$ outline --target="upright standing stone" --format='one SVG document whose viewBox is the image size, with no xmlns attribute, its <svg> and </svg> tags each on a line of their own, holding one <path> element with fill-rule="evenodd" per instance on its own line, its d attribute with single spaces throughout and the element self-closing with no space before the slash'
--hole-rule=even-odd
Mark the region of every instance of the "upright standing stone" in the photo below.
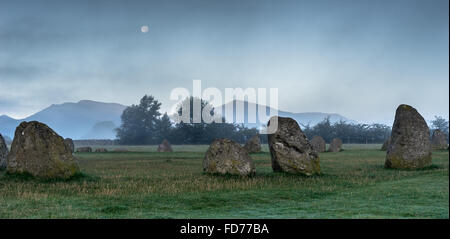
<svg viewBox="0 0 450 239">
<path fill-rule="evenodd" d="M 77 147 L 77 152 L 80 153 L 91 153 L 93 151 L 91 147 L 79 147 L 78 149 Z"/>
<path fill-rule="evenodd" d="M 247 151 L 243 147 L 237 143 L 229 139 L 217 139 L 210 145 L 205 155 L 203 162 L 203 168 L 204 172 L 212 174 L 225 174 L 245 176 L 251 175 L 255 173 L 255 166 Z"/>
<path fill-rule="evenodd" d="M 381 148 L 381 151 L 387 151 L 388 148 L 390 143 L 390 139 L 386 139 Z"/>
<path fill-rule="evenodd" d="M 6 160 L 8 153 L 8 149 L 6 143 L 6 142 L 1 134 L 0 135 L 0 170 L 5 169 L 6 167 Z"/>
<path fill-rule="evenodd" d="M 342 149 L 342 144 L 343 144 L 342 140 L 338 138 L 334 138 L 330 144 L 329 146 L 329 150 L 327 151 L 332 152 L 340 152 Z"/>
<path fill-rule="evenodd" d="M 124 148 L 117 148 L 113 150 L 114 152 L 121 153 L 125 153 L 129 152 L 129 150 Z"/>
<path fill-rule="evenodd" d="M 158 147 L 157 152 L 173 152 L 172 148 L 168 140 L 164 139 L 160 145 Z"/>
<path fill-rule="evenodd" d="M 74 153 L 75 152 L 75 148 L 73 140 L 71 138 L 67 138 L 64 140 L 67 145 L 69 146 L 71 153 Z"/>
<path fill-rule="evenodd" d="M 434 130 L 432 136 L 432 148 L 436 150 L 443 150 L 447 149 L 448 145 L 447 144 L 447 135 L 443 132 L 438 129 L 436 130 Z"/>
<path fill-rule="evenodd" d="M 325 152 L 326 150 L 326 143 L 324 139 L 320 136 L 314 136 L 310 143 L 315 151 L 320 153 L 321 152 Z"/>
<path fill-rule="evenodd" d="M 109 151 L 105 148 L 98 148 L 94 150 L 96 151 L 94 152 L 99 153 L 106 153 Z"/>
<path fill-rule="evenodd" d="M 65 143 L 63 138 L 46 125 L 33 120 L 32 122 L 23 122 L 16 128 L 15 135 L 11 148 L 7 158 L 7 169 L 8 173 L 28 173 L 36 177 L 45 178 L 61 178 L 68 179 L 79 171 L 79 167 L 76 160 L 72 154 L 68 145 Z"/>
<path fill-rule="evenodd" d="M 430 166 L 432 161 L 431 152 L 431 143 L 429 135 L 429 129 L 423 117 L 418 113 L 416 109 L 408 105 L 403 104 L 398 107 L 396 111 L 395 119 L 392 130 L 391 142 L 388 148 L 385 164 L 386 168 L 411 169 L 416 169 Z"/>
<path fill-rule="evenodd" d="M 269 120 L 268 127 L 273 122 L 278 121 L 278 126 L 276 132 L 268 135 L 268 140 L 273 170 L 277 172 L 284 172 L 308 175 L 320 174 L 320 164 L 318 155 L 311 145 L 295 120 L 291 118 L 289 118 L 274 116 Z"/>
<path fill-rule="evenodd" d="M 245 143 L 244 148 L 248 153 L 260 153 L 261 151 L 261 146 L 260 139 L 258 135 L 256 135 L 251 138 Z"/>
</svg>

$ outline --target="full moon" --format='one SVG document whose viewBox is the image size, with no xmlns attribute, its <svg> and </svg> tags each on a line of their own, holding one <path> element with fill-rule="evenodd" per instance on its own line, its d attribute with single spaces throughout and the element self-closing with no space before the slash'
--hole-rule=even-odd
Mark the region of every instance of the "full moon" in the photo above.
<svg viewBox="0 0 450 239">
<path fill-rule="evenodd" d="M 141 32 L 143 33 L 147 33 L 149 31 L 149 27 L 146 25 L 145 25 L 141 27 Z"/>
</svg>

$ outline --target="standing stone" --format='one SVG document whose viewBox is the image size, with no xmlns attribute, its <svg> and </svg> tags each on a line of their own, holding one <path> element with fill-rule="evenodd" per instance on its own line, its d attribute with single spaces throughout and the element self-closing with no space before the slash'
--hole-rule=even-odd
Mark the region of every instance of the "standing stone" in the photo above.
<svg viewBox="0 0 450 239">
<path fill-rule="evenodd" d="M 71 138 L 67 138 L 64 140 L 65 142 L 69 147 L 71 151 L 71 153 L 74 153 L 75 152 L 75 148 L 73 140 Z"/>
<path fill-rule="evenodd" d="M 105 148 L 98 148 L 94 151 L 97 153 L 105 153 L 109 151 Z"/>
<path fill-rule="evenodd" d="M 387 151 L 388 148 L 390 143 L 390 139 L 386 139 L 381 148 L 381 151 Z"/>
<path fill-rule="evenodd" d="M 431 152 L 431 143 L 429 135 L 429 129 L 423 117 L 418 113 L 416 109 L 408 105 L 400 105 L 396 111 L 395 120 L 392 129 L 391 142 L 388 148 L 385 164 L 386 168 L 411 169 L 416 169 L 430 166 L 432 161 Z"/>
<path fill-rule="evenodd" d="M 80 153 L 91 153 L 93 151 L 91 147 L 79 147 L 78 149 L 77 147 L 77 152 Z"/>
<path fill-rule="evenodd" d="M 251 138 L 245 143 L 244 148 L 248 153 L 260 153 L 261 151 L 261 146 L 260 139 L 258 135 L 256 135 Z"/>
<path fill-rule="evenodd" d="M 443 132 L 438 129 L 436 130 L 434 130 L 432 136 L 432 148 L 436 150 L 443 150 L 447 149 L 447 135 Z"/>
<path fill-rule="evenodd" d="M 326 150 L 326 143 L 324 139 L 320 136 L 314 136 L 312 140 L 310 142 L 312 146 L 315 151 L 320 153 L 321 152 L 325 152 Z"/>
<path fill-rule="evenodd" d="M 10 152 L 7 158 L 7 172 L 12 174 L 19 173 L 27 173 L 39 178 L 62 178 L 67 179 L 79 172 L 79 166 L 68 145 L 65 143 L 63 138 L 46 125 L 36 121 L 30 122 L 23 122 L 16 128 L 15 135 Z"/>
<path fill-rule="evenodd" d="M 320 164 L 318 155 L 300 128 L 297 122 L 291 118 L 289 118 L 274 116 L 269 121 L 268 126 L 277 119 L 278 121 L 278 126 L 276 132 L 268 135 L 268 142 L 271 155 L 272 167 L 275 172 L 280 172 L 297 173 L 307 175 L 320 174 Z"/>
<path fill-rule="evenodd" d="M 167 141 L 169 140 L 164 139 L 160 145 L 158 147 L 157 152 L 173 152 L 173 151 L 169 142 Z"/>
<path fill-rule="evenodd" d="M 0 135 L 0 170 L 5 169 L 6 167 L 6 160 L 8 153 L 8 148 L 6 144 L 6 142 L 1 134 Z"/>
<path fill-rule="evenodd" d="M 217 139 L 210 145 L 205 155 L 203 162 L 203 168 L 204 172 L 212 174 L 225 174 L 245 176 L 251 175 L 255 173 L 255 165 L 250 157 L 248 153 L 242 146 L 235 142 L 229 139 Z"/>
<path fill-rule="evenodd" d="M 329 149 L 328 151 L 331 152 L 340 152 L 342 149 L 342 144 L 343 144 L 342 140 L 338 138 L 334 138 L 330 144 Z"/>
<path fill-rule="evenodd" d="M 117 148 L 113 150 L 115 151 L 113 152 L 122 153 L 126 153 L 130 151 L 124 148 Z"/>
</svg>

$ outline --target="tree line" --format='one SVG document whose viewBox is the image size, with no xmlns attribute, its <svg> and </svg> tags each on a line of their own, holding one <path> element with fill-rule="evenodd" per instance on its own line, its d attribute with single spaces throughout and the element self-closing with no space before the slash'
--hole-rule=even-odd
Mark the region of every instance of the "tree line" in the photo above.
<svg viewBox="0 0 450 239">
<path fill-rule="evenodd" d="M 258 129 L 252 128 L 247 128 L 242 124 L 226 123 L 224 118 L 222 118 L 222 123 L 205 123 L 202 118 L 201 123 L 194 123 L 194 117 L 193 106 L 196 100 L 200 101 L 202 112 L 205 108 L 210 111 L 211 115 L 214 115 L 214 109 L 208 102 L 191 97 L 184 100 L 178 107 L 178 115 L 181 115 L 183 108 L 189 106 L 190 109 L 188 122 L 172 123 L 167 113 L 161 115 L 160 110 L 161 104 L 152 95 L 145 95 L 140 101 L 139 105 L 133 105 L 125 109 L 121 117 L 122 121 L 121 127 L 117 129 L 117 137 L 120 145 L 140 145 L 159 144 L 164 138 L 173 144 L 210 144 L 214 139 L 221 138 L 228 138 L 239 143 L 244 143 L 253 136 L 258 134 Z M 391 127 L 383 124 L 353 124 L 343 121 L 331 123 L 329 118 L 325 118 L 323 121 L 313 126 L 307 125 L 300 125 L 303 131 L 310 140 L 316 135 L 323 137 L 326 142 L 330 143 L 334 137 L 342 139 L 344 143 L 366 144 L 377 143 L 382 143 L 391 136 Z M 440 129 L 448 135 L 449 128 L 448 123 L 444 118 L 437 116 L 431 123 L 430 130 Z M 260 139 L 262 143 L 267 143 L 267 137 L 264 135 L 259 135 Z"/>
<path fill-rule="evenodd" d="M 178 113 L 181 114 L 184 105 L 190 104 L 190 121 L 173 124 L 167 114 L 160 114 L 160 108 L 161 104 L 152 96 L 145 95 L 140 101 L 139 105 L 133 105 L 125 109 L 121 117 L 122 122 L 120 128 L 117 129 L 117 137 L 120 144 L 127 145 L 140 145 L 159 144 L 164 138 L 173 144 L 210 144 L 215 138 L 228 138 L 242 144 L 258 133 L 257 129 L 249 129 L 240 124 L 226 123 L 205 123 L 203 120 L 199 123 L 193 123 L 194 114 L 193 113 L 193 105 L 195 100 L 200 100 L 192 97 L 188 98 L 178 106 Z M 211 108 L 211 112 L 213 112 L 213 107 L 201 99 L 201 110 L 207 107 Z"/>
<path fill-rule="evenodd" d="M 331 142 L 333 138 L 338 138 L 342 139 L 343 143 L 367 144 L 374 143 L 383 143 L 386 139 L 390 137 L 391 131 L 391 127 L 381 124 L 351 124 L 344 121 L 340 121 L 333 124 L 330 121 L 329 116 L 321 122 L 312 127 L 309 125 L 303 125 L 303 130 L 309 139 L 317 135 L 323 137 L 326 142 L 329 143 Z"/>
<path fill-rule="evenodd" d="M 443 132 L 447 135 L 447 142 L 449 142 L 449 121 L 445 120 L 446 119 L 440 116 L 435 116 L 435 119 L 431 121 L 430 134 L 431 136 L 434 130 L 439 130 Z"/>
</svg>

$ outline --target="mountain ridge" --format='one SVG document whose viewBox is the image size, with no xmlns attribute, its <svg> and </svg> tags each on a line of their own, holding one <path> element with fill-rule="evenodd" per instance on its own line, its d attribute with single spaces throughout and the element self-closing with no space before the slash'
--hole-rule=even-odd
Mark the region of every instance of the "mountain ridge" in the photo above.
<svg viewBox="0 0 450 239">
<path fill-rule="evenodd" d="M 75 139 L 84 139 L 84 135 L 92 135 L 92 132 L 88 132 L 98 123 L 108 121 L 112 122 L 116 125 L 120 125 L 120 117 L 123 111 L 127 106 L 116 103 L 106 103 L 89 100 L 82 100 L 78 102 L 67 102 L 60 104 L 53 104 L 34 114 L 22 119 L 15 119 L 5 115 L 0 116 L 0 133 L 13 137 L 15 129 L 22 121 L 39 121 L 45 123 L 55 130 L 59 134 L 64 137 L 69 137 Z"/>
<path fill-rule="evenodd" d="M 121 122 L 121 115 L 123 111 L 127 106 L 116 103 L 108 103 L 89 100 L 81 100 L 77 102 L 66 102 L 59 104 L 53 104 L 34 114 L 22 119 L 15 119 L 6 115 L 0 115 L 0 133 L 13 138 L 16 127 L 23 121 L 39 121 L 48 125 L 63 137 L 75 139 L 112 139 L 115 137 L 114 126 L 120 126 Z M 342 120 L 351 123 L 356 123 L 356 122 L 336 113 L 310 112 L 295 113 L 279 110 L 278 115 L 282 117 L 290 117 L 296 120 L 301 126 L 310 125 L 312 126 L 320 122 L 328 116 L 333 124 Z M 254 127 L 259 128 L 267 122 L 257 122 L 256 124 L 252 123 L 243 123 L 247 127 Z M 248 111 L 248 106 L 253 104 L 258 108 L 258 104 L 243 101 L 244 106 Z M 224 110 L 224 106 L 237 101 L 233 101 L 218 107 Z M 244 111 L 244 118 L 248 118 L 248 112 Z M 266 112 L 270 109 L 267 105 Z"/>
<path fill-rule="evenodd" d="M 277 110 L 279 117 L 288 117 L 292 118 L 298 122 L 302 126 L 308 125 L 313 126 L 323 121 L 324 119 L 329 118 L 331 123 L 336 123 L 340 121 L 344 121 L 350 123 L 355 124 L 359 122 L 352 120 L 337 113 L 311 112 L 292 113 L 292 112 L 281 110 Z M 235 100 L 219 106 L 216 108 L 220 109 L 219 113 L 223 115 L 225 111 L 225 107 L 230 107 L 232 103 L 234 107 L 239 103 L 244 105 L 244 115 L 236 113 L 236 109 L 233 110 L 233 120 L 227 119 L 227 122 L 241 123 L 243 122 L 236 122 L 237 117 L 244 118 L 243 124 L 247 127 L 254 127 L 259 128 L 267 123 L 265 122 L 260 122 L 258 118 L 256 123 L 248 123 L 248 107 L 255 107 L 257 114 L 259 105 L 256 103 L 244 101 Z M 266 108 L 266 114 L 269 115 L 270 110 L 274 111 L 272 107 L 261 105 Z"/>
</svg>

